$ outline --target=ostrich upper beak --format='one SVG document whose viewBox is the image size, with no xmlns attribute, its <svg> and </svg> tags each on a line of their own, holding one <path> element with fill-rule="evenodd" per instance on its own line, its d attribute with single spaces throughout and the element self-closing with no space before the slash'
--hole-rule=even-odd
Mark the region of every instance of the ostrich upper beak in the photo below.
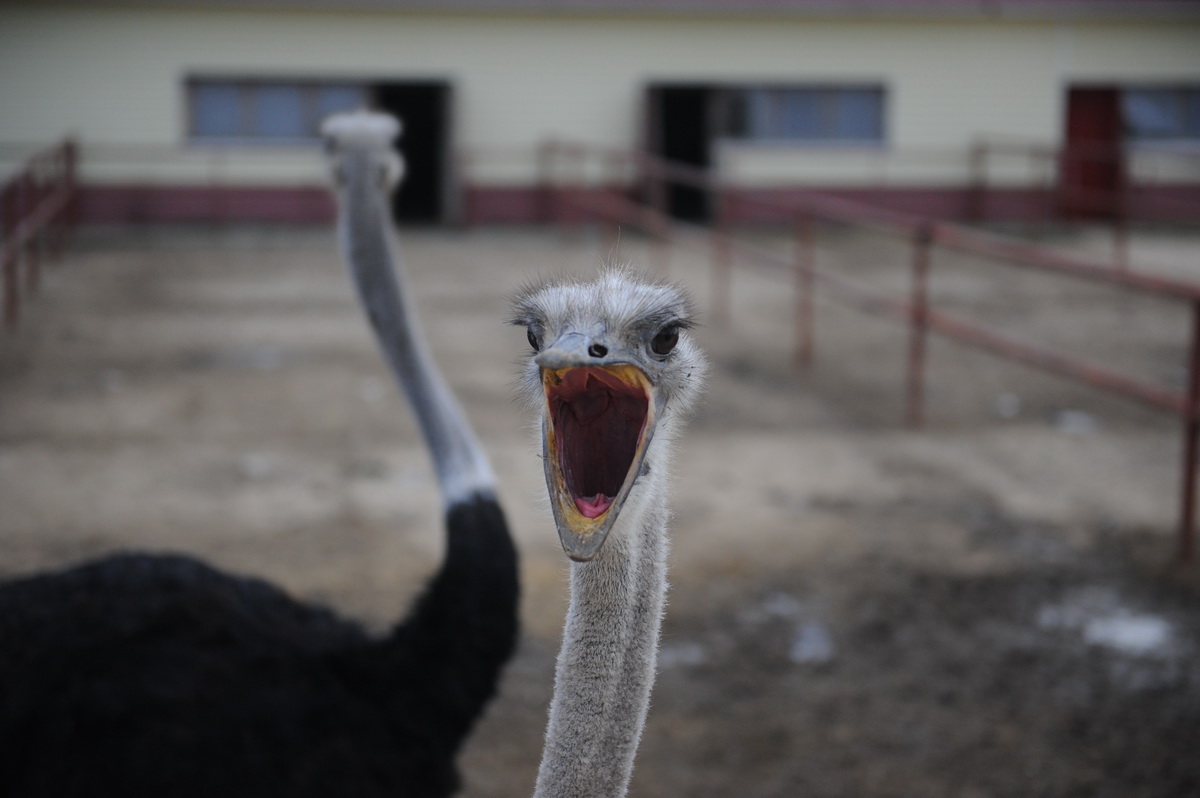
<svg viewBox="0 0 1200 798">
<path fill-rule="evenodd" d="M 587 352 L 587 337 L 569 332 L 534 358 L 540 369 L 547 404 L 543 422 L 543 452 L 547 484 L 562 546 L 569 557 L 579 562 L 593 559 L 603 545 L 641 469 L 655 423 L 654 389 L 643 370 L 619 357 L 596 357 Z"/>
</svg>

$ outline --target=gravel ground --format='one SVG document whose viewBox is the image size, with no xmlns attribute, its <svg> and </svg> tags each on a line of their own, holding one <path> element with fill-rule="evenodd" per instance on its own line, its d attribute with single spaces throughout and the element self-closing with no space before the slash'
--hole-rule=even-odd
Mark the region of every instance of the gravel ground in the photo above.
<svg viewBox="0 0 1200 798">
<path fill-rule="evenodd" d="M 930 341 L 925 430 L 903 427 L 905 330 L 820 300 L 816 362 L 805 371 L 792 368 L 791 291 L 787 278 L 740 269 L 734 281 L 732 323 L 699 330 L 714 366 L 706 401 L 680 446 L 674 488 L 672 587 L 658 683 L 631 791 L 638 796 L 1186 796 L 1200 793 L 1200 575 L 1174 562 L 1180 447 L 1178 422 L 1168 415 L 948 343 Z M 234 571 L 257 574 L 378 628 L 399 615 L 440 557 L 438 503 L 426 455 L 364 327 L 328 231 L 258 229 L 85 230 L 51 269 L 18 334 L 0 338 L 0 576 L 26 573 L 121 549 L 187 551 Z M 708 253 L 695 241 L 668 254 L 627 233 L 616 245 L 588 233 L 566 241 L 550 231 L 412 231 L 402 233 L 424 321 L 440 363 L 493 457 L 523 557 L 523 641 L 499 696 L 462 756 L 467 796 L 514 796 L 532 791 L 565 598 L 565 563 L 548 516 L 529 419 L 513 397 L 513 368 L 525 335 L 503 325 L 507 294 L 529 277 L 562 271 L 587 273 L 614 256 L 681 280 L 709 307 Z M 1170 388 L 1183 386 L 1187 308 L 1014 270 L 940 251 L 933 256 L 936 307 L 1087 357 Z M 907 291 L 905 248 L 880 238 L 830 228 L 821 232 L 820 264 L 900 297 Z M 1133 262 L 1200 281 L 1200 238 L 1162 230 L 1136 236 Z M 1064 249 L 1104 253 L 1104 236 L 1088 232 L 1051 238 Z M 784 250 L 789 243 L 763 234 L 759 244 Z"/>
</svg>

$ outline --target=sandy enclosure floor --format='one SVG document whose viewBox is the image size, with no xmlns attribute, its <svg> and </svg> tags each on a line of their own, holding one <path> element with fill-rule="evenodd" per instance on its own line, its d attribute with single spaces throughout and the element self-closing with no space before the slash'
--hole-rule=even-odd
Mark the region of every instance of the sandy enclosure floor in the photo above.
<svg viewBox="0 0 1200 798">
<path fill-rule="evenodd" d="M 659 679 L 632 790 L 636 796 L 1180 796 L 1200 793 L 1200 576 L 1172 563 L 1179 484 L 1179 424 L 1168 415 L 935 339 L 930 344 L 925 432 L 903 427 L 905 330 L 820 300 L 816 362 L 805 372 L 792 368 L 791 283 L 746 269 L 735 277 L 731 326 L 708 323 L 698 332 L 714 363 L 706 401 L 680 446 L 675 475 L 672 586 Z M 0 337 L 0 577 L 54 567 L 119 549 L 186 550 L 231 570 L 262 576 L 379 629 L 399 615 L 440 557 L 439 505 L 426 454 L 358 312 L 329 231 L 233 229 L 82 233 L 49 273 L 18 335 Z M 565 598 L 566 566 L 549 519 L 528 412 L 513 399 L 514 363 L 525 347 L 525 332 L 505 326 L 506 296 L 526 279 L 559 272 L 590 273 L 613 254 L 687 283 L 703 309 L 710 307 L 707 251 L 697 244 L 665 253 L 629 234 L 616 246 L 588 232 L 568 241 L 549 231 L 403 232 L 423 322 L 439 361 L 492 456 L 523 559 L 523 640 L 501 690 L 462 758 L 467 796 L 516 796 L 532 791 Z M 1186 308 L 937 252 L 932 287 L 937 306 L 1177 389 L 1184 383 Z M 820 264 L 900 297 L 907 293 L 907 251 L 893 242 L 830 228 L 821 231 Z M 1200 238 L 1145 232 L 1134 241 L 1134 262 L 1200 281 Z M 1053 239 L 1067 250 L 1105 251 L 1098 233 Z M 764 234 L 761 245 L 786 251 L 789 243 Z"/>
</svg>

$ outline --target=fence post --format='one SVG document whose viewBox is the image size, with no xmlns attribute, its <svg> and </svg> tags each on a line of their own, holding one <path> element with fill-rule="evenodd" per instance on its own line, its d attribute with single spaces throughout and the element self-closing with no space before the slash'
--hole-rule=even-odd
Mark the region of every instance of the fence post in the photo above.
<svg viewBox="0 0 1200 798">
<path fill-rule="evenodd" d="M 19 285 L 18 274 L 20 251 L 16 244 L 16 238 L 19 229 L 21 213 L 18 185 L 19 177 L 5 186 L 3 195 L 4 205 L 3 209 L 5 232 L 3 271 L 4 301 L 4 318 L 6 327 L 11 331 L 16 329 L 19 318 Z"/>
<path fill-rule="evenodd" d="M 8 330 L 15 331 L 19 322 L 22 291 L 32 294 L 38 290 L 43 262 L 60 249 L 66 232 L 76 221 L 78 194 L 76 151 L 74 143 L 68 140 L 53 148 L 30 157 L 20 172 L 0 186 L 0 224 L 4 235 L 0 253 L 0 268 L 3 287 L 3 321 Z"/>
<path fill-rule="evenodd" d="M 77 227 L 81 220 L 82 205 L 79 182 L 79 145 L 73 140 L 68 140 L 64 143 L 63 156 L 64 182 L 69 198 L 64 218 L 66 229 L 71 230 Z"/>
<path fill-rule="evenodd" d="M 24 227 L 36 208 L 37 200 L 35 189 L 34 174 L 37 162 L 36 155 L 17 179 L 18 217 L 20 226 Z M 36 236 L 31 229 L 17 247 L 18 264 L 14 278 L 19 284 L 20 280 L 20 269 L 24 267 L 26 288 L 37 281 L 36 273 L 38 266 L 36 261 L 38 256 Z"/>
<path fill-rule="evenodd" d="M 910 428 L 917 429 L 923 427 L 924 367 L 928 320 L 928 278 L 931 245 L 933 240 L 933 227 L 931 222 L 925 221 L 917 228 L 913 240 L 912 277 L 910 315 L 910 338 L 907 381 L 907 423 Z"/>
<path fill-rule="evenodd" d="M 1191 305 L 1192 319 L 1192 334 L 1190 346 L 1188 388 L 1183 415 L 1183 450 L 1181 504 L 1179 532 L 1179 560 L 1185 563 L 1193 562 L 1195 555 L 1195 503 L 1198 438 L 1200 438 L 1200 301 L 1193 301 Z"/>
<path fill-rule="evenodd" d="M 987 182 L 987 170 L 988 144 L 982 140 L 978 140 L 971 145 L 969 155 L 969 172 L 971 176 L 967 213 L 969 220 L 976 222 L 983 222 L 985 217 Z"/>
<path fill-rule="evenodd" d="M 36 214 L 46 198 L 46 164 L 44 156 L 38 156 L 32 163 L 28 174 L 26 186 L 25 216 L 32 216 Z M 46 224 L 39 225 L 29 241 L 26 263 L 26 292 L 31 296 L 37 292 L 40 286 L 41 262 L 44 256 Z"/>
<path fill-rule="evenodd" d="M 211 224 L 218 229 L 222 229 L 231 220 L 230 203 L 234 201 L 236 194 L 227 179 L 228 151 L 224 148 L 215 148 L 209 152 L 210 195 L 216 207 L 212 213 Z"/>
<path fill-rule="evenodd" d="M 1062 168 L 1061 161 L 1056 159 L 1054 150 L 1042 152 L 1036 149 L 1030 149 L 1031 169 L 1041 176 L 1042 183 L 1041 204 L 1036 210 L 1034 233 L 1039 242 L 1044 239 L 1059 208 L 1058 192 L 1061 180 L 1057 172 Z"/>
<path fill-rule="evenodd" d="M 811 213 L 802 212 L 797 220 L 796 255 L 796 343 L 795 364 L 797 368 L 809 366 L 813 360 L 814 350 L 814 296 L 815 244 L 815 220 Z"/>
<path fill-rule="evenodd" d="M 624 225 L 638 227 L 638 220 L 627 215 L 623 209 L 628 198 L 627 184 L 625 180 L 628 170 L 628 157 L 620 149 L 601 154 L 599 185 L 596 196 L 602 218 L 600 222 L 607 234 L 606 248 L 612 257 L 616 257 Z"/>
<path fill-rule="evenodd" d="M 720 326 L 727 326 L 730 321 L 730 310 L 732 286 L 732 245 L 728 228 L 727 200 L 720 184 L 714 184 L 712 190 L 715 216 L 712 236 L 713 258 L 712 307 L 713 321 Z"/>
<path fill-rule="evenodd" d="M 662 173 L 656 160 L 648 154 L 642 153 L 637 161 L 641 164 L 642 178 L 646 187 L 648 204 L 658 213 L 665 217 L 669 212 L 667 197 L 667 176 Z"/>
<path fill-rule="evenodd" d="M 450 198 L 448 204 L 448 219 L 456 230 L 469 231 L 474 223 L 474 214 L 471 179 L 472 170 L 471 153 L 465 148 L 454 150 L 449 161 L 452 169 L 449 184 Z"/>
<path fill-rule="evenodd" d="M 1119 170 L 1112 211 L 1113 215 L 1113 237 L 1114 259 L 1117 270 L 1123 273 L 1128 271 L 1130 264 L 1130 208 L 1128 188 L 1124 166 L 1119 160 L 1117 166 Z"/>
<path fill-rule="evenodd" d="M 585 200 L 587 165 L 586 161 L 587 153 L 581 146 L 573 144 L 560 144 L 556 151 L 561 156 L 567 167 L 568 173 L 565 182 L 565 186 L 560 193 L 560 208 L 564 237 L 574 238 L 578 236 L 580 230 L 589 220 Z"/>
<path fill-rule="evenodd" d="M 1113 223 L 1113 236 L 1114 260 L 1117 271 L 1121 273 L 1128 272 L 1130 263 L 1130 236 L 1128 219 L 1123 210 L 1117 213 Z"/>
<path fill-rule="evenodd" d="M 552 218 L 558 228 L 560 237 L 565 241 L 569 239 L 575 231 L 572 215 L 574 198 L 572 194 L 574 189 L 573 172 L 575 165 L 571 159 L 572 154 L 567 144 L 551 139 L 545 146 L 546 167 L 549 175 Z"/>
<path fill-rule="evenodd" d="M 637 160 L 648 204 L 652 209 L 655 220 L 658 242 L 656 250 L 656 265 L 659 273 L 666 275 L 670 269 L 673 240 L 667 195 L 667 176 L 659 171 L 657 161 L 647 153 L 638 153 Z"/>
<path fill-rule="evenodd" d="M 553 172 L 554 167 L 556 143 L 552 140 L 547 139 L 538 144 L 535 156 L 538 186 L 538 209 L 537 213 L 539 220 L 544 223 L 549 223 L 557 220 L 557 195 Z"/>
</svg>

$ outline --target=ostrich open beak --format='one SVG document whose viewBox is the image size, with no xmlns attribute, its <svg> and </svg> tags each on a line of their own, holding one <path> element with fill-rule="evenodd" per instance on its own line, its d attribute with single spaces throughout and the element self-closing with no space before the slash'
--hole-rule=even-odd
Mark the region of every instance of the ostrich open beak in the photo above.
<svg viewBox="0 0 1200 798">
<path fill-rule="evenodd" d="M 625 363 L 583 364 L 562 356 L 561 349 L 538 358 L 547 405 L 543 423 L 543 454 L 548 487 L 562 545 L 569 558 L 578 561 L 589 561 L 600 551 L 641 469 L 655 423 L 653 387 L 641 368 Z"/>
</svg>

